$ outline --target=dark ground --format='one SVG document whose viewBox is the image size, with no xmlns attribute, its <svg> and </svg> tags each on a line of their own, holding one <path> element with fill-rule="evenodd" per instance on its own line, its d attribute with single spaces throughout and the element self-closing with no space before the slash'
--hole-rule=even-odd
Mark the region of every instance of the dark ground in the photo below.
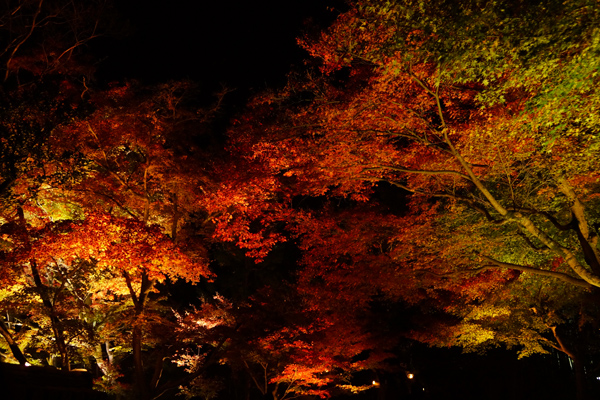
<svg viewBox="0 0 600 400">
<path fill-rule="evenodd" d="M 502 349 L 491 350 L 486 355 L 468 354 L 461 354 L 460 350 L 450 349 L 435 349 L 421 348 L 414 351 L 412 357 L 413 361 L 412 370 L 415 376 L 411 381 L 403 374 L 384 374 L 378 377 L 381 386 L 354 397 L 341 395 L 340 400 L 390 400 L 413 399 L 444 400 L 452 399 L 471 400 L 568 400 L 576 398 L 574 373 L 566 356 L 561 354 L 536 355 L 518 360 L 515 352 Z M 600 382 L 595 375 L 588 375 L 589 399 L 600 399 Z M 364 381 L 377 378 L 372 375 L 363 377 Z"/>
</svg>

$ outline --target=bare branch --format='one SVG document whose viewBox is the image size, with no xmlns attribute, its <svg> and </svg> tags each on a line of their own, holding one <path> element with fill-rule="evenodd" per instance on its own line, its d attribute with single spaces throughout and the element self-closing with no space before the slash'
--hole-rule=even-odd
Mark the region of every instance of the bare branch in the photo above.
<svg viewBox="0 0 600 400">
<path fill-rule="evenodd" d="M 552 330 L 553 335 L 557 342 L 559 346 L 552 346 L 556 349 L 559 350 L 567 355 L 573 360 L 577 359 L 576 358 L 575 354 L 566 348 L 564 344 L 559 335 L 558 336 L 556 329 L 558 328 L 555 326 L 550 326 L 551 332 Z"/>
<path fill-rule="evenodd" d="M 6 71 L 4 79 L 5 83 L 8 78 L 10 71 L 10 65 L 15 55 L 18 50 L 31 36 L 37 26 L 37 19 L 41 11 L 42 5 L 44 0 L 39 0 L 38 6 L 36 11 L 33 17 L 30 30 L 26 35 L 20 42 L 16 44 L 13 50 L 8 58 L 6 65 Z"/>
</svg>

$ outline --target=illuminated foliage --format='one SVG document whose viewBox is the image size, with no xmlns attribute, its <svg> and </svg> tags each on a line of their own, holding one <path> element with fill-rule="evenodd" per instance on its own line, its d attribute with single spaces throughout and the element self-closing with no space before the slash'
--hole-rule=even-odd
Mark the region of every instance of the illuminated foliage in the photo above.
<svg viewBox="0 0 600 400">
<path fill-rule="evenodd" d="M 324 296 L 363 306 L 371 294 L 380 291 L 436 313 L 456 317 L 439 321 L 415 336 L 424 341 L 475 349 L 502 343 L 521 346 L 524 355 L 554 347 L 577 358 L 560 337 L 582 313 L 592 320 L 595 309 L 577 310 L 600 285 L 600 253 L 598 242 L 599 149 L 597 115 L 597 31 L 592 24 L 600 9 L 589 2 L 461 2 L 363 1 L 354 1 L 322 35 L 299 41 L 312 56 L 316 68 L 303 76 L 292 75 L 286 89 L 257 97 L 230 133 L 235 147 L 278 179 L 290 199 L 330 197 L 346 204 L 347 222 L 330 220 L 331 214 L 314 212 L 307 218 L 299 217 L 300 247 L 304 249 L 305 281 L 318 284 Z M 375 195 L 384 184 L 400 189 L 409 200 L 399 219 L 382 210 Z M 368 250 L 381 228 L 386 249 L 380 253 Z M 380 214 L 376 219 L 355 203 L 371 202 Z M 371 277 L 360 266 L 373 265 L 385 278 Z M 366 298 L 358 300 L 344 285 L 355 288 Z M 366 230 L 357 226 L 364 218 Z"/>
<path fill-rule="evenodd" d="M 358 388 L 349 383 L 352 373 L 377 366 L 389 355 L 383 354 L 364 356 L 377 342 L 367 333 L 359 319 L 347 314 L 343 316 L 333 313 L 328 309 L 313 309 L 294 288 L 281 286 L 277 288 L 265 287 L 249 300 L 246 305 L 233 312 L 238 327 L 233 333 L 223 358 L 238 373 L 249 377 L 254 391 L 280 400 L 305 395 L 328 397 L 341 391 L 350 392 Z M 363 356 L 360 360 L 355 357 L 359 355 Z"/>
<path fill-rule="evenodd" d="M 13 286 L 17 291 L 3 298 L 3 304 L 22 318 L 28 315 L 28 325 L 22 332 L 30 335 L 35 332 L 35 340 L 26 343 L 30 350 L 61 353 L 62 367 L 68 369 L 71 361 L 87 364 L 92 356 L 103 371 L 106 388 L 116 390 L 120 385 L 116 379 L 122 352 L 138 354 L 143 373 L 142 353 L 149 354 L 156 348 L 163 352 L 166 348 L 158 343 L 176 341 L 184 345 L 183 341 L 173 337 L 173 330 L 177 325 L 171 313 L 162 308 L 156 297 L 156 285 L 168 279 L 172 282 L 182 279 L 192 283 L 212 276 L 204 260 L 191 258 L 156 226 L 148 226 L 132 219 L 118 218 L 104 214 L 91 214 L 81 221 L 64 221 L 50 224 L 28 231 L 28 243 L 6 255 L 12 266 Z M 155 390 L 157 382 L 138 382 L 139 386 L 149 384 Z M 43 341 L 53 336 L 54 342 Z M 108 360 L 101 352 L 109 353 Z M 177 349 L 171 346 L 171 354 Z"/>
<path fill-rule="evenodd" d="M 16 361 L 24 363 L 25 357 L 15 345 L 22 344 L 28 357 L 36 350 L 59 355 L 63 365 L 92 356 L 102 371 L 104 389 L 123 393 L 131 381 L 136 395 L 145 400 L 182 387 L 186 395 L 214 396 L 222 385 L 206 373 L 210 367 L 227 363 L 233 374 L 245 375 L 262 395 L 281 400 L 295 396 L 331 396 L 340 387 L 352 392 L 363 390 L 348 383 L 354 371 L 382 368 L 401 336 L 438 346 L 458 345 L 471 352 L 502 344 L 518 347 L 521 356 L 557 349 L 580 363 L 582 352 L 575 344 L 597 330 L 595 293 L 600 285 L 599 215 L 598 68 L 597 6 L 583 2 L 541 2 L 371 1 L 355 0 L 321 36 L 299 40 L 314 63 L 304 76 L 292 75 L 285 90 L 260 94 L 229 128 L 227 149 L 204 137 L 223 97 L 212 108 L 200 109 L 188 102 L 195 89 L 188 81 L 145 88 L 132 83 L 94 91 L 67 78 L 55 82 L 48 78 L 73 48 L 41 63 L 25 32 L 38 31 L 36 11 L 47 13 L 44 2 L 20 2 L 24 10 L 33 10 L 33 23 L 15 15 L 14 43 L 23 42 L 23 48 L 9 45 L 4 57 L 7 76 L 19 77 L 16 67 L 51 81 L 46 97 L 32 101 L 34 91 L 8 97 L 2 114 L 0 249 L 5 267 L 0 270 L 2 304 L 28 328 L 19 330 L 5 324 L 0 330 Z M 192 308 L 190 301 L 173 311 L 164 306 L 177 297 L 168 292 L 178 280 L 195 284 L 211 277 L 208 256 L 238 246 L 248 269 L 266 267 L 285 241 L 301 254 L 285 262 L 285 283 L 271 279 L 253 283 L 250 299 L 240 295 L 236 305 L 211 291 Z M 373 325 L 390 303 L 402 310 L 398 331 Z M 173 366 L 167 360 L 180 367 L 167 383 L 160 373 Z M 96 34 L 76 25 L 85 42 Z M 119 367 L 128 354 L 132 360 L 131 372 Z"/>
<path fill-rule="evenodd" d="M 297 180 L 300 194 L 352 196 L 356 199 L 366 199 L 374 182 L 383 181 L 412 193 L 415 213 L 425 208 L 417 203 L 429 199 L 445 222 L 437 225 L 461 233 L 480 228 L 480 242 L 461 250 L 464 263 L 448 267 L 489 267 L 510 268 L 547 275 L 545 264 L 562 258 L 564 267 L 551 275 L 582 287 L 600 286 L 595 214 L 586 210 L 596 204 L 597 136 L 593 127 L 589 127 L 582 138 L 574 137 L 567 128 L 557 130 L 554 123 L 535 122 L 540 113 L 550 112 L 538 99 L 558 83 L 551 80 L 529 84 L 518 90 L 511 83 L 529 71 L 519 64 L 501 72 L 505 78 L 490 83 L 473 71 L 468 77 L 456 75 L 461 61 L 473 55 L 462 45 L 463 36 L 443 35 L 442 50 L 437 47 L 437 29 L 450 29 L 465 18 L 486 18 L 474 13 L 475 3 L 469 3 L 448 26 L 441 23 L 441 4 L 428 4 L 425 10 L 408 3 L 359 3 L 346 13 L 319 39 L 304 45 L 321 61 L 323 70 L 331 74 L 343 67 L 349 71 L 342 88 L 326 77 L 293 84 L 281 96 L 259 101 L 257 106 L 275 110 L 274 102 L 284 109 L 276 119 L 266 114 L 273 124 L 244 126 L 234 138 L 272 169 Z M 541 43 L 528 62 L 553 64 L 547 50 Z M 406 29 L 412 22 L 411 13 L 424 14 L 435 9 L 430 18 L 418 19 L 415 24 L 425 24 L 429 27 L 412 26 L 415 38 Z M 290 106 L 300 90 L 311 91 L 312 100 L 301 106 Z M 563 84 L 573 77 L 569 70 L 554 68 L 551 73 Z M 505 92 L 504 101 L 492 102 L 484 99 L 493 89 Z M 562 56 L 569 62 L 588 50 L 583 45 Z M 596 93 L 591 84 L 579 98 L 592 101 Z M 522 27 L 510 37 L 515 41 L 531 27 Z M 580 32 L 578 38 L 593 46 L 593 39 Z M 490 5 L 493 15 L 502 8 Z M 564 94 L 563 101 L 569 101 L 573 93 Z M 438 59 L 448 51 L 448 60 Z M 552 150 L 548 147 L 551 134 Z"/>
</svg>

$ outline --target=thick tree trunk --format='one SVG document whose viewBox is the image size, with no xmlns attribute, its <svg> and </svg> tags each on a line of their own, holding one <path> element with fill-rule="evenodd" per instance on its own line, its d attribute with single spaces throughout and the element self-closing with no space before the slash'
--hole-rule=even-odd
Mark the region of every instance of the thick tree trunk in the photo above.
<svg viewBox="0 0 600 400">
<path fill-rule="evenodd" d="M 586 377 L 585 371 L 584 364 L 579 356 L 577 356 L 573 359 L 575 376 L 576 392 L 577 400 L 590 400 L 587 388 Z"/>
<path fill-rule="evenodd" d="M 587 387 L 585 373 L 584 363 L 578 353 L 577 353 L 571 348 L 567 348 L 561 337 L 557 334 L 557 329 L 555 326 L 551 326 L 550 328 L 558 344 L 555 348 L 561 351 L 567 355 L 573 361 L 575 376 L 576 392 L 576 396 L 577 400 L 589 400 Z"/>
</svg>

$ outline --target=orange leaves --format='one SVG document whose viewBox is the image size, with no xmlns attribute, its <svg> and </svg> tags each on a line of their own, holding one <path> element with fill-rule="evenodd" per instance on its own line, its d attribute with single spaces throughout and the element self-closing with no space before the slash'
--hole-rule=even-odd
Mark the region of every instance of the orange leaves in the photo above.
<svg viewBox="0 0 600 400">
<path fill-rule="evenodd" d="M 119 282 L 123 271 L 138 278 L 143 273 L 158 281 L 163 281 L 167 276 L 173 279 L 181 278 L 194 282 L 198 281 L 201 277 L 210 277 L 211 275 L 204 260 L 193 260 L 184 254 L 156 227 L 147 227 L 142 223 L 129 219 L 117 218 L 104 214 L 90 214 L 82 221 L 51 224 L 34 233 L 30 252 L 21 254 L 20 259 L 26 263 L 32 256 L 40 265 L 53 264 L 60 260 L 68 265 L 75 259 L 93 259 L 101 270 L 107 271 Z M 126 292 L 121 282 L 121 292 Z"/>
<path fill-rule="evenodd" d="M 307 39 L 302 39 L 298 42 L 314 57 L 318 57 L 322 62 L 321 70 L 327 74 L 334 72 L 358 59 L 377 60 L 377 51 L 385 43 L 393 38 L 395 31 L 393 24 L 388 23 L 390 16 L 395 11 L 388 9 L 383 13 L 374 8 L 353 8 L 337 17 L 338 18 L 327 31 L 323 32 L 318 41 L 311 41 Z"/>
<path fill-rule="evenodd" d="M 286 241 L 285 236 L 272 227 L 278 224 L 285 223 L 290 215 L 289 205 L 280 181 L 252 163 L 246 163 L 242 161 L 238 168 L 228 168 L 224 166 L 222 172 L 225 177 L 219 186 L 212 192 L 206 194 L 201 203 L 214 224 L 213 237 L 219 240 L 234 242 L 241 248 L 247 250 L 247 255 L 259 261 L 263 259 L 276 243 Z"/>
<path fill-rule="evenodd" d="M 197 210 L 200 197 L 208 184 L 207 162 L 200 156 L 192 158 L 188 156 L 194 150 L 189 132 L 182 133 L 179 118 L 189 110 L 165 110 L 169 101 L 174 101 L 172 92 L 178 90 L 178 84 L 172 83 L 141 94 L 139 89 L 130 85 L 116 87 L 96 95 L 94 101 L 99 108 L 83 120 L 70 121 L 54 131 L 51 140 L 52 152 L 71 156 L 60 160 L 59 164 L 69 179 L 60 182 L 60 187 L 70 200 L 93 210 L 113 208 L 122 215 L 132 216 L 147 223 L 157 223 L 170 230 L 174 239 L 187 214 Z M 68 161 L 75 157 L 80 161 L 75 164 Z"/>
</svg>

